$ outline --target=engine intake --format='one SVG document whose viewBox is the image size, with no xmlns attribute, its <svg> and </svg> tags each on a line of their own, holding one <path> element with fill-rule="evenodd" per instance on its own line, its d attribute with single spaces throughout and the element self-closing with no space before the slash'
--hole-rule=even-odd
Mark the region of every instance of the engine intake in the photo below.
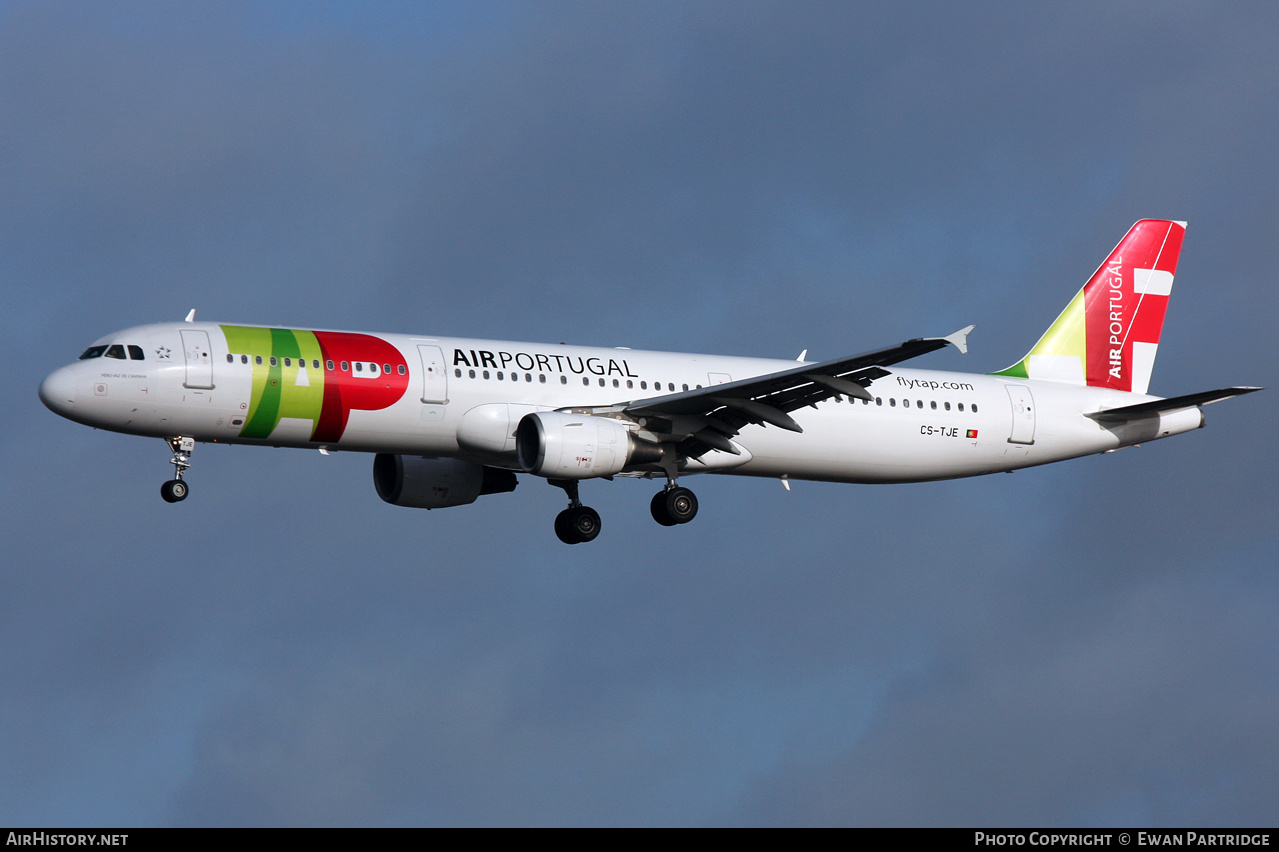
<svg viewBox="0 0 1279 852">
<path fill-rule="evenodd" d="M 377 495 L 386 502 L 400 506 L 430 509 L 464 505 L 474 502 L 480 495 L 513 491 L 519 482 L 514 472 L 462 460 L 377 453 L 374 460 L 373 475 Z"/>
<path fill-rule="evenodd" d="M 526 472 L 551 479 L 580 479 L 608 476 L 619 473 L 625 469 L 658 462 L 663 457 L 660 445 L 638 439 L 622 422 L 608 418 L 552 412 L 539 412 L 523 416 L 516 431 L 516 446 L 519 463 Z"/>
</svg>

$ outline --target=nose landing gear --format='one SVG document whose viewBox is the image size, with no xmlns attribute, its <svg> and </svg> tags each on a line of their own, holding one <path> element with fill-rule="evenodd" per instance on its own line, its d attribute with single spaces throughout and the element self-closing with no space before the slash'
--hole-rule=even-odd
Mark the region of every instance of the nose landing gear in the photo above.
<svg viewBox="0 0 1279 852">
<path fill-rule="evenodd" d="M 194 438 L 179 436 L 166 440 L 173 455 L 170 463 L 175 466 L 175 478 L 163 483 L 161 487 L 161 496 L 167 503 L 175 503 L 183 500 L 188 496 L 189 487 L 182 477 L 185 472 L 190 466 L 190 456 L 193 451 L 195 444 Z"/>
</svg>

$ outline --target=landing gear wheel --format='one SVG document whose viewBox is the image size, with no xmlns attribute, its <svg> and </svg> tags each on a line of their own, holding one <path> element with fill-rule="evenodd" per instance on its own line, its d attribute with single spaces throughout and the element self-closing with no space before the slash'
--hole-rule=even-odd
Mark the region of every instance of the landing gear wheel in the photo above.
<svg viewBox="0 0 1279 852">
<path fill-rule="evenodd" d="M 666 491 L 660 491 L 655 494 L 652 499 L 650 505 L 650 509 L 653 519 L 662 526 L 674 526 L 678 522 L 671 518 L 666 509 Z"/>
<path fill-rule="evenodd" d="M 161 496 L 167 503 L 175 503 L 183 500 L 188 496 L 189 488 L 182 478 L 184 474 L 190 467 L 190 456 L 194 449 L 196 439 L 186 436 L 175 436 L 166 440 L 173 456 L 170 463 L 174 465 L 175 471 L 175 478 L 162 484 L 161 489 Z"/>
<path fill-rule="evenodd" d="M 567 544 L 573 544 L 578 543 L 574 537 L 569 525 L 569 516 L 572 510 L 566 509 L 557 515 L 554 522 L 554 529 L 557 537 L 563 542 Z"/>
<path fill-rule="evenodd" d="M 567 544 L 585 543 L 593 540 L 598 536 L 601 526 L 600 515 L 593 509 L 586 506 L 577 506 L 566 509 L 557 516 L 554 524 L 557 537 L 563 542 Z"/>
<path fill-rule="evenodd" d="M 161 495 L 164 500 L 169 503 L 175 503 L 184 500 L 188 495 L 189 489 L 186 483 L 179 479 L 174 479 L 163 483 L 161 487 Z"/>
<path fill-rule="evenodd" d="M 664 492 L 664 500 L 666 515 L 676 524 L 683 524 L 693 520 L 698 510 L 698 502 L 692 491 L 682 487 L 675 487 Z"/>
</svg>

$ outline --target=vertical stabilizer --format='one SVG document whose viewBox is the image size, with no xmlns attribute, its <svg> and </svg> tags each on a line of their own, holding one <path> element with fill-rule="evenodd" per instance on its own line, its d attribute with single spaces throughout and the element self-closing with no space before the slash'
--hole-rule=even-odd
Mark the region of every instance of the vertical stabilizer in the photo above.
<svg viewBox="0 0 1279 852">
<path fill-rule="evenodd" d="M 1141 393 L 1147 391 L 1186 226 L 1185 221 L 1138 220 L 1023 360 L 995 375 L 1055 381 Z"/>
</svg>

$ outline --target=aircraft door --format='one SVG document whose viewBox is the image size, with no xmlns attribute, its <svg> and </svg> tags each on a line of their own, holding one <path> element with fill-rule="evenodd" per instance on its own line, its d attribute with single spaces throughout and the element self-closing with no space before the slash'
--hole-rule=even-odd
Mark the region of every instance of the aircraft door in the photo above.
<svg viewBox="0 0 1279 852">
<path fill-rule="evenodd" d="M 725 373 L 708 373 L 708 386 L 712 386 L 729 383 L 733 380 L 730 375 Z"/>
<path fill-rule="evenodd" d="M 212 373 L 212 358 L 208 332 L 201 330 L 183 328 L 180 332 L 185 357 L 186 375 L 184 386 L 190 388 L 210 389 L 214 388 Z"/>
<path fill-rule="evenodd" d="M 423 385 L 421 400 L 424 403 L 445 404 L 448 400 L 447 381 L 447 366 L 440 346 L 419 344 L 418 349 L 422 365 Z"/>
<path fill-rule="evenodd" d="M 1006 385 L 1011 405 L 1012 422 L 1010 436 L 1007 441 L 1011 443 L 1030 445 L 1034 443 L 1035 422 L 1033 397 L 1029 388 L 1024 385 Z"/>
</svg>

